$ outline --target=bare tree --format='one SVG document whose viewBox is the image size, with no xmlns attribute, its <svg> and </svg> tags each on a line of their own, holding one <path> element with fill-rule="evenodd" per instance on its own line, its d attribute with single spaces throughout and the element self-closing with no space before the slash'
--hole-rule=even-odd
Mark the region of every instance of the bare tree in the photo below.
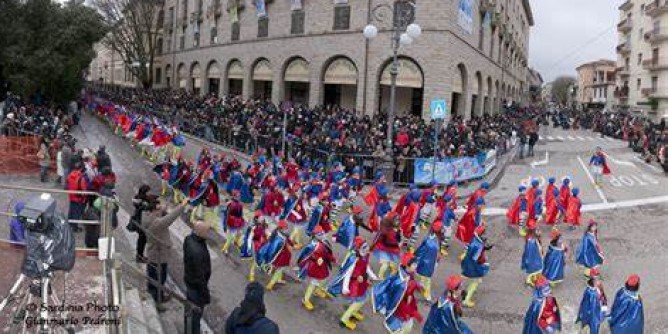
<svg viewBox="0 0 668 334">
<path fill-rule="evenodd" d="M 572 88 L 576 82 L 576 78 L 569 76 L 561 76 L 556 78 L 552 84 L 552 88 L 551 92 L 552 96 L 556 99 L 557 102 L 563 105 L 567 104 L 572 93 Z"/>
<path fill-rule="evenodd" d="M 103 17 L 110 30 L 102 42 L 109 48 L 120 55 L 129 70 L 141 83 L 144 88 L 149 88 L 153 85 L 154 62 L 156 55 L 162 22 L 164 15 L 163 9 L 165 0 L 91 0 L 92 6 L 96 8 Z"/>
</svg>

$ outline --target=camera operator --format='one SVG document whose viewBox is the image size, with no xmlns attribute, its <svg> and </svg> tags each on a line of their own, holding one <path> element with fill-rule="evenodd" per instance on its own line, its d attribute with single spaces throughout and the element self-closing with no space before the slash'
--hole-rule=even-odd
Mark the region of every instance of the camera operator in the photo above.
<svg viewBox="0 0 668 334">
<path fill-rule="evenodd" d="M 136 256 L 135 258 L 137 263 L 146 263 L 144 255 L 147 240 L 146 235 L 142 226 L 142 213 L 150 208 L 150 203 L 157 201 L 157 197 L 154 195 L 150 195 L 149 192 L 151 190 L 150 186 L 143 184 L 139 189 L 132 201 L 134 207 L 134 211 L 127 226 L 127 229 L 132 232 L 136 232 L 138 236 L 136 243 Z"/>
<path fill-rule="evenodd" d="M 67 177 L 66 184 L 66 189 L 70 191 L 89 191 L 89 181 L 83 169 L 83 164 L 80 162 L 76 162 L 73 167 L 73 169 Z M 69 204 L 68 219 L 73 220 L 81 220 L 88 202 L 88 195 L 74 194 L 71 193 L 68 195 L 69 199 Z M 70 223 L 74 232 L 78 232 L 82 229 L 75 223 Z"/>
<path fill-rule="evenodd" d="M 182 203 L 178 205 L 170 212 L 168 212 L 166 203 L 158 199 L 151 202 L 149 206 L 149 211 L 143 212 L 142 219 L 142 224 L 145 229 L 147 236 L 146 252 L 147 266 L 147 276 L 153 280 L 158 281 L 162 287 L 166 281 L 167 271 L 168 253 L 172 245 L 169 228 L 185 211 L 189 200 L 185 199 Z M 166 301 L 159 288 L 149 282 L 148 287 L 149 292 L 156 303 L 156 307 L 159 312 L 164 312 L 166 309 L 162 302 Z"/>
</svg>

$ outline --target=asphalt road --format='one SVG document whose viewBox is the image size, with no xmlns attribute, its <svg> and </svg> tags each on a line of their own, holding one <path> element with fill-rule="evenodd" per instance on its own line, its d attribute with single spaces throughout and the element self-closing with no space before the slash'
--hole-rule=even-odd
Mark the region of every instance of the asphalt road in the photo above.
<svg viewBox="0 0 668 334">
<path fill-rule="evenodd" d="M 583 201 L 590 210 L 585 215 L 601 222 L 600 240 L 607 259 L 602 271 L 609 296 L 622 285 L 627 275 L 637 272 L 642 278 L 641 291 L 645 305 L 646 333 L 668 333 L 668 320 L 665 315 L 668 302 L 665 278 L 668 274 L 666 245 L 668 206 L 661 196 L 668 196 L 668 178 L 658 171 L 635 160 L 634 155 L 621 141 L 598 138 L 595 134 L 583 131 L 563 131 L 550 128 L 544 129 L 534 157 L 513 161 L 488 197 L 488 206 L 497 209 L 498 213 L 486 217 L 490 240 L 496 245 L 489 255 L 491 271 L 476 293 L 476 309 L 464 310 L 464 319 L 476 333 L 520 333 L 524 314 L 530 302 L 532 291 L 524 286 L 524 275 L 519 268 L 523 242 L 516 232 L 508 229 L 500 210 L 508 206 L 516 194 L 517 185 L 533 177 L 571 176 L 576 186 L 580 187 Z M 269 316 L 279 324 L 282 333 L 347 333 L 338 327 L 338 319 L 343 306 L 314 298 L 316 310 L 312 312 L 305 311 L 300 304 L 305 286 L 293 282 L 265 296 Z M 84 146 L 96 147 L 105 143 L 112 158 L 119 181 L 118 189 L 125 210 L 130 211 L 130 198 L 141 183 L 147 182 L 159 190 L 159 183 L 151 168 L 126 141 L 113 135 L 106 125 L 87 115 L 82 121 L 82 130 L 77 135 Z M 205 318 L 215 333 L 221 332 L 224 319 L 243 297 L 247 271 L 245 263 L 217 254 L 213 262 L 213 275 L 210 286 L 213 297 L 212 304 L 206 309 Z M 574 321 L 585 283 L 574 263 L 574 253 L 568 255 L 566 281 L 554 290 L 562 308 L 565 333 L 577 333 Z M 602 146 L 614 160 L 612 164 L 613 176 L 607 177 L 600 192 L 595 189 L 579 159 L 586 164 L 596 144 Z M 434 295 L 442 291 L 446 276 L 461 272 L 457 258 L 463 247 L 454 245 L 450 255 L 440 263 L 434 278 Z M 363 333 L 384 333 L 381 316 L 372 316 L 368 304 L 364 311 L 368 316 L 356 331 Z M 173 250 L 170 265 L 170 276 L 178 286 L 182 286 L 181 246 Z M 571 250 L 575 249 L 583 231 L 563 231 Z M 188 230 L 183 225 L 173 229 L 172 238 L 177 246 Z M 190 141 L 185 149 L 186 155 L 195 156 L 199 147 Z M 127 234 L 118 232 L 116 236 L 124 240 L 119 245 L 131 247 Z M 430 305 L 423 303 L 420 310 L 426 316 Z M 174 330 L 180 332 L 178 321 L 173 318 Z M 540 164 L 548 152 L 549 162 Z M 123 253 L 132 254 L 133 249 L 122 249 Z M 643 205 L 650 197 L 655 204 Z M 260 281 L 266 283 L 267 279 L 260 274 Z M 550 230 L 544 227 L 543 234 L 547 235 Z"/>
</svg>

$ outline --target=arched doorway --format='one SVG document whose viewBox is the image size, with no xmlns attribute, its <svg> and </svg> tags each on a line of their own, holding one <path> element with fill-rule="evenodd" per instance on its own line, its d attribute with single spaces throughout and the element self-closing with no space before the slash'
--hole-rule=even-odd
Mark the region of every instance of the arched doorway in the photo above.
<svg viewBox="0 0 668 334">
<path fill-rule="evenodd" d="M 208 93 L 217 96 L 219 95 L 220 87 L 220 82 L 221 74 L 220 69 L 216 61 L 211 61 L 208 66 L 207 71 L 207 79 Z"/>
<path fill-rule="evenodd" d="M 172 76 L 172 68 L 171 64 L 167 64 L 165 68 L 165 80 L 166 86 L 167 88 L 171 88 L 172 84 L 172 80 L 171 82 Z"/>
<path fill-rule="evenodd" d="M 190 74 L 191 81 L 190 85 L 191 84 L 190 88 L 192 89 L 193 94 L 197 96 L 200 95 L 201 91 L 201 82 L 202 84 L 201 75 L 201 68 L 199 64 L 194 62 L 191 68 L 191 76 Z"/>
<path fill-rule="evenodd" d="M 308 104 L 309 100 L 310 81 L 309 78 L 309 64 L 304 58 L 292 58 L 285 68 L 283 79 L 285 90 L 285 100 L 301 104 Z"/>
<path fill-rule="evenodd" d="M 422 116 L 423 88 L 423 74 L 421 69 L 417 63 L 409 58 L 403 57 L 398 59 L 398 74 L 396 80 L 396 95 L 395 111 L 396 115 L 400 115 L 408 113 L 415 115 Z M 393 63 L 390 60 L 384 67 L 380 77 L 380 96 L 379 111 L 389 110 L 391 90 L 391 78 L 390 71 Z"/>
<path fill-rule="evenodd" d="M 500 85 L 498 79 L 496 82 L 495 80 L 494 93 L 493 112 L 494 113 L 498 112 L 500 109 Z"/>
<path fill-rule="evenodd" d="M 451 107 L 451 111 L 452 117 L 462 116 L 466 105 L 467 87 L 468 82 L 467 71 L 465 65 L 460 63 L 457 66 L 456 72 L 453 76 L 452 88 Z"/>
<path fill-rule="evenodd" d="M 350 109 L 354 109 L 356 105 L 358 72 L 356 66 L 350 59 L 343 57 L 339 57 L 328 63 L 324 75 L 323 81 L 324 85 L 324 105 L 337 105 L 343 108 Z"/>
<path fill-rule="evenodd" d="M 186 89 L 187 83 L 187 76 L 186 69 L 184 64 L 179 64 L 179 65 L 177 69 L 177 74 L 178 88 L 181 89 Z"/>
<path fill-rule="evenodd" d="M 254 97 L 265 98 L 271 98 L 272 92 L 273 74 L 273 69 L 270 63 L 267 59 L 261 59 L 256 62 L 252 72 L 253 94 Z"/>
<path fill-rule="evenodd" d="M 492 92 L 492 81 L 491 77 L 487 77 L 487 90 L 484 102 L 484 106 L 483 115 L 487 115 L 491 114 Z"/>
<path fill-rule="evenodd" d="M 483 96 L 483 87 L 482 76 L 480 72 L 475 72 L 475 80 L 473 80 L 472 94 L 471 109 L 471 117 L 480 116 L 481 112 L 481 103 Z"/>
<path fill-rule="evenodd" d="M 232 95 L 243 95 L 243 79 L 244 75 L 243 70 L 243 66 L 239 60 L 232 60 L 228 65 L 227 73 L 228 89 L 228 93 Z"/>
</svg>

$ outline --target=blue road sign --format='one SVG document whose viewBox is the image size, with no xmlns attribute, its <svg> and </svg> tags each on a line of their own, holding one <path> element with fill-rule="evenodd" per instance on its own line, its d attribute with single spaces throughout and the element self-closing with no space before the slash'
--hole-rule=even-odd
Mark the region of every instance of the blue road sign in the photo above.
<svg viewBox="0 0 668 334">
<path fill-rule="evenodd" d="M 430 107 L 431 111 L 431 118 L 434 120 L 441 119 L 441 120 L 446 118 L 447 112 L 447 104 L 445 100 L 432 100 L 431 103 Z"/>
</svg>

